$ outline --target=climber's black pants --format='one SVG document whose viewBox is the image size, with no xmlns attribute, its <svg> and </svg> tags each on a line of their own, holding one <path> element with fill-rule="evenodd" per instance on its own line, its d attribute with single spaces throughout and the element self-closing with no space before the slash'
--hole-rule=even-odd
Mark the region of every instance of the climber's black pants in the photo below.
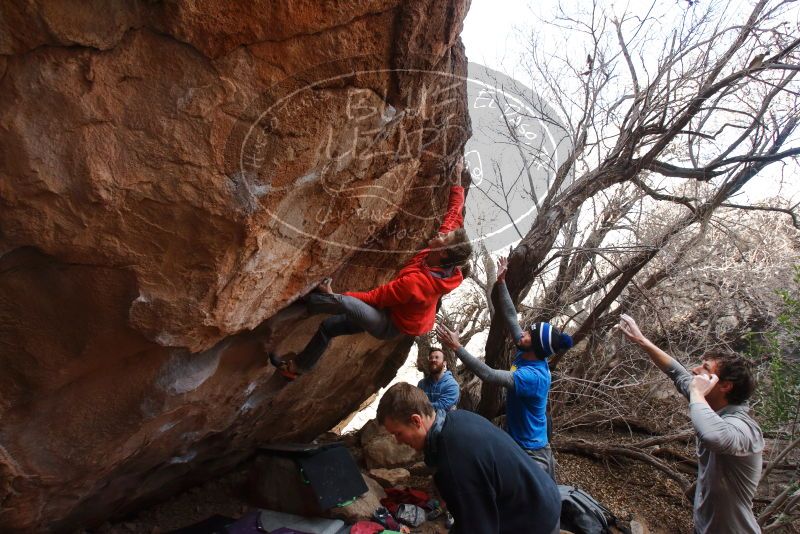
<svg viewBox="0 0 800 534">
<path fill-rule="evenodd" d="M 336 314 L 322 321 L 317 331 L 305 348 L 295 359 L 295 364 L 301 372 L 309 370 L 314 367 L 327 348 L 332 338 L 343 335 L 349 335 L 366 332 L 378 339 L 392 339 L 402 334 L 391 319 L 388 310 L 376 308 L 354 297 L 337 294 L 313 293 L 308 298 L 307 303 L 308 309 L 312 314 L 323 313 Z"/>
</svg>

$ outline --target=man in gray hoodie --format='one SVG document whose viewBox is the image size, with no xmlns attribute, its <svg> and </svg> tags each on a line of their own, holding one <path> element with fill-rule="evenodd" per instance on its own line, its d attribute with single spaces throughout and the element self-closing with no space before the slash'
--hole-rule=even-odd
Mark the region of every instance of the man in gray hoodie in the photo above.
<svg viewBox="0 0 800 534">
<path fill-rule="evenodd" d="M 764 441 L 760 427 L 750 416 L 747 401 L 755 389 L 755 382 L 747 362 L 739 355 L 718 353 L 704 355 L 702 364 L 689 371 L 645 337 L 631 317 L 623 314 L 619 326 L 624 335 L 643 349 L 660 369 L 672 379 L 679 392 L 689 400 L 689 412 L 697 437 L 698 475 L 693 516 L 695 531 L 700 534 L 748 534 L 761 532 L 752 509 L 752 501 L 761 475 Z"/>
</svg>

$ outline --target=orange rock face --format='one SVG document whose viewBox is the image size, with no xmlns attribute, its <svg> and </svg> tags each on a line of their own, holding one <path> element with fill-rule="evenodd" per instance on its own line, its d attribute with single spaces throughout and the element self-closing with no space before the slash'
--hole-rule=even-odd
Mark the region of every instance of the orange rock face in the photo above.
<svg viewBox="0 0 800 534">
<path fill-rule="evenodd" d="M 299 350 L 321 320 L 279 312 L 327 276 L 333 276 L 335 290 L 364 289 L 387 280 L 439 223 L 447 197 L 446 171 L 470 133 L 466 109 L 466 60 L 458 37 L 468 0 L 372 0 L 363 2 L 302 0 L 137 2 L 14 0 L 0 4 L 0 499 L 0 532 L 62 531 L 94 525 L 228 469 L 267 441 L 308 439 L 332 427 L 394 376 L 412 340 L 379 341 L 363 335 L 337 339 L 314 372 L 287 386 L 266 364 L 258 345 L 266 340 L 279 351 Z"/>
</svg>

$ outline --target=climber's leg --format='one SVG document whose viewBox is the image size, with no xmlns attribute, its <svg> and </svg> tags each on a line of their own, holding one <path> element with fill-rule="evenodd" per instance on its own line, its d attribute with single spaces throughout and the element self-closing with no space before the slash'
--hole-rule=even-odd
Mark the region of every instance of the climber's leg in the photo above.
<svg viewBox="0 0 800 534">
<path fill-rule="evenodd" d="M 324 353 L 333 338 L 342 335 L 350 335 L 360 333 L 366 331 L 362 327 L 354 323 L 344 314 L 339 314 L 324 320 L 320 325 L 317 331 L 303 350 L 294 360 L 294 367 L 298 373 L 306 372 L 312 369 Z"/>
<path fill-rule="evenodd" d="M 401 334 L 390 317 L 389 311 L 375 308 L 356 298 L 337 294 L 315 293 L 309 296 L 308 303 L 310 308 L 322 311 L 333 310 L 342 310 L 339 314 L 329 318 L 322 322 L 317 332 L 306 347 L 295 359 L 295 367 L 300 372 L 308 371 L 315 365 L 326 349 L 332 338 L 342 335 L 349 335 L 366 331 L 371 335 L 379 339 L 391 339 Z"/>
<path fill-rule="evenodd" d="M 313 293 L 307 297 L 307 305 L 311 313 L 321 313 L 344 314 L 350 322 L 360 327 L 374 337 L 381 339 L 390 339 L 402 333 L 396 327 L 390 317 L 388 310 L 378 309 L 356 298 L 339 294 Z"/>
<path fill-rule="evenodd" d="M 379 339 L 391 339 L 402 334 L 391 319 L 389 311 L 375 308 L 354 297 L 320 291 L 310 294 L 305 301 L 311 313 L 330 313 L 335 315 L 324 320 L 303 351 L 291 360 L 282 358 L 274 354 L 270 354 L 270 360 L 284 376 L 291 379 L 313 368 L 321 357 L 334 337 L 366 332 Z"/>
<path fill-rule="evenodd" d="M 345 313 L 326 318 L 320 325 L 314 335 L 303 350 L 293 358 L 282 358 L 274 353 L 269 353 L 270 362 L 274 365 L 283 376 L 290 380 L 294 380 L 298 375 L 311 370 L 324 353 L 332 339 L 341 335 L 350 335 L 364 332 L 363 328 L 349 320 Z"/>
</svg>

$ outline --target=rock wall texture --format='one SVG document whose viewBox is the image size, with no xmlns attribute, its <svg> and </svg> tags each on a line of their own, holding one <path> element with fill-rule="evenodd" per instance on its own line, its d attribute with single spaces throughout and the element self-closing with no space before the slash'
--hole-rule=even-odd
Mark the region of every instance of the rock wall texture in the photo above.
<svg viewBox="0 0 800 534">
<path fill-rule="evenodd" d="M 458 37 L 469 0 L 263 0 L 247 1 L 13 0 L 0 4 L 0 532 L 64 531 L 95 525 L 230 468 L 264 442 L 308 439 L 330 428 L 391 379 L 407 353 L 411 340 L 378 341 L 363 335 L 336 340 L 316 371 L 288 385 L 266 365 L 258 346 L 265 340 L 282 352 L 302 348 L 320 319 L 284 310 L 325 276 L 334 276 L 334 289 L 364 289 L 387 280 L 433 229 L 443 213 L 447 196 L 446 169 L 469 135 L 465 90 L 466 60 Z"/>
</svg>

